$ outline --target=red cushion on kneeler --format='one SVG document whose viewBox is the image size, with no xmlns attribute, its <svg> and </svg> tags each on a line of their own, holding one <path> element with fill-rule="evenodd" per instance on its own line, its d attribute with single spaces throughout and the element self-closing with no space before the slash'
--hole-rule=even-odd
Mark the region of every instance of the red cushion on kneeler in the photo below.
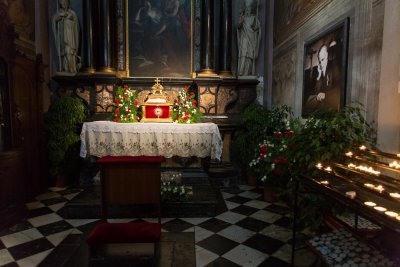
<svg viewBox="0 0 400 267">
<path fill-rule="evenodd" d="M 105 156 L 98 159 L 99 164 L 100 163 L 119 163 L 117 162 L 124 163 L 160 163 L 166 160 L 163 156 Z"/>
<path fill-rule="evenodd" d="M 86 241 L 88 245 L 100 244 L 117 243 L 150 243 L 159 241 L 161 232 L 161 224 L 157 223 L 141 222 L 135 223 L 101 223 L 97 224 L 88 237 Z"/>
</svg>

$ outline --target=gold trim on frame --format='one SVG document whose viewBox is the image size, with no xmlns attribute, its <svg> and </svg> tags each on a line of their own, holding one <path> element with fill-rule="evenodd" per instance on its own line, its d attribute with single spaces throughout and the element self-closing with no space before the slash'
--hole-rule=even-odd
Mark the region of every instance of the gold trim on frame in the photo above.
<svg viewBox="0 0 400 267">
<path fill-rule="evenodd" d="M 195 4 L 195 0 L 190 0 L 191 4 L 191 26 L 190 55 L 190 70 L 187 74 L 186 76 L 179 77 L 175 77 L 163 76 L 164 78 L 173 79 L 191 78 L 194 71 L 194 38 L 195 18 L 194 14 L 195 10 L 194 8 Z M 129 0 L 125 0 L 125 27 L 126 49 L 125 53 L 126 73 L 126 77 L 145 78 L 155 78 L 155 76 L 131 76 L 130 72 L 129 63 L 129 26 L 128 28 L 129 22 L 128 18 L 129 12 Z"/>
</svg>

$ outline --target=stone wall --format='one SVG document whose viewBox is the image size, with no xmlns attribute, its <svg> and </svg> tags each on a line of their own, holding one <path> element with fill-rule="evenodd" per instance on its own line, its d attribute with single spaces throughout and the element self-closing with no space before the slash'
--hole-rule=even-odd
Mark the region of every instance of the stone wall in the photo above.
<svg viewBox="0 0 400 267">
<path fill-rule="evenodd" d="M 399 20 L 395 14 L 398 14 L 399 4 L 393 0 L 329 0 L 319 1 L 319 4 L 302 4 L 303 6 L 296 5 L 297 1 L 286 0 L 284 5 L 275 1 L 275 12 L 282 12 L 282 8 L 287 9 L 275 19 L 275 30 L 279 29 L 279 33 L 274 35 L 273 84 L 271 91 L 273 105 L 290 104 L 296 115 L 301 117 L 303 90 L 303 71 L 304 45 L 307 41 L 311 40 L 330 27 L 348 18 L 349 22 L 348 58 L 347 63 L 347 79 L 345 97 L 345 105 L 349 105 L 354 102 L 361 102 L 366 109 L 365 114 L 367 120 L 375 125 L 378 131 L 378 147 L 386 151 L 395 152 L 399 150 L 399 95 L 397 91 L 397 82 L 399 78 L 399 55 L 397 51 L 388 52 L 385 47 L 399 47 L 399 37 L 395 37 L 395 44 L 392 43 L 393 35 L 399 36 L 400 27 Z M 390 110 L 395 111 L 396 117 L 392 114 L 387 118 Z M 388 69 L 393 70 L 391 74 L 387 77 Z M 395 52 L 395 58 L 389 55 Z M 282 23 L 282 17 L 287 18 Z"/>
</svg>

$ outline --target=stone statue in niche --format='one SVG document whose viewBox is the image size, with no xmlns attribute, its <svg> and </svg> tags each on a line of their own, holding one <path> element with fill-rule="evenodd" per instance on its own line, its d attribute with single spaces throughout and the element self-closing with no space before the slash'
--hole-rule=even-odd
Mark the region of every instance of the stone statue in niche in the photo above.
<svg viewBox="0 0 400 267">
<path fill-rule="evenodd" d="M 261 36 L 261 31 L 260 22 L 258 18 L 258 13 L 259 5 L 253 0 L 245 0 L 245 4 L 243 8 L 239 11 L 239 15 L 237 28 L 238 46 L 238 70 L 237 72 L 238 76 L 252 76 L 256 75 L 256 60 L 258 57 L 258 53 L 260 44 Z M 253 11 L 255 5 L 256 9 L 255 15 Z"/>
<path fill-rule="evenodd" d="M 52 25 L 55 41 L 58 58 L 58 69 L 59 73 L 66 75 L 72 75 L 77 73 L 80 67 L 80 58 L 78 54 L 79 42 L 79 25 L 78 18 L 75 12 L 70 8 L 70 4 L 69 0 L 59 0 L 59 9 L 56 14 L 53 15 L 52 21 Z"/>
</svg>

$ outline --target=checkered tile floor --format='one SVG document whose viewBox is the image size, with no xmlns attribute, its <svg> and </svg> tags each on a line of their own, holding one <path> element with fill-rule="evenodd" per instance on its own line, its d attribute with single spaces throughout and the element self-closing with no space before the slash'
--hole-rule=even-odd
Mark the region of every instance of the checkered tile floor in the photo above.
<svg viewBox="0 0 400 267">
<path fill-rule="evenodd" d="M 195 232 L 196 266 L 290 266 L 291 245 L 290 210 L 282 203 L 268 203 L 263 201 L 261 188 L 245 186 L 238 186 L 240 188 L 220 189 L 228 210 L 211 218 L 163 218 L 163 231 L 180 232 Z M 27 219 L 12 227 L 0 233 L 0 266 L 18 266 L 23 267 L 42 266 L 41 262 L 68 236 L 72 234 L 82 234 L 85 225 L 92 224 L 98 220 L 76 219 L 65 219 L 56 213 L 66 203 L 80 193 L 81 189 L 74 188 L 60 191 L 50 191 L 37 197 L 35 201 L 27 203 L 29 214 Z M 315 256 L 305 248 L 296 251 L 296 266 L 311 266 L 315 260 Z M 130 221 L 133 219 L 125 219 L 122 221 Z"/>
</svg>

